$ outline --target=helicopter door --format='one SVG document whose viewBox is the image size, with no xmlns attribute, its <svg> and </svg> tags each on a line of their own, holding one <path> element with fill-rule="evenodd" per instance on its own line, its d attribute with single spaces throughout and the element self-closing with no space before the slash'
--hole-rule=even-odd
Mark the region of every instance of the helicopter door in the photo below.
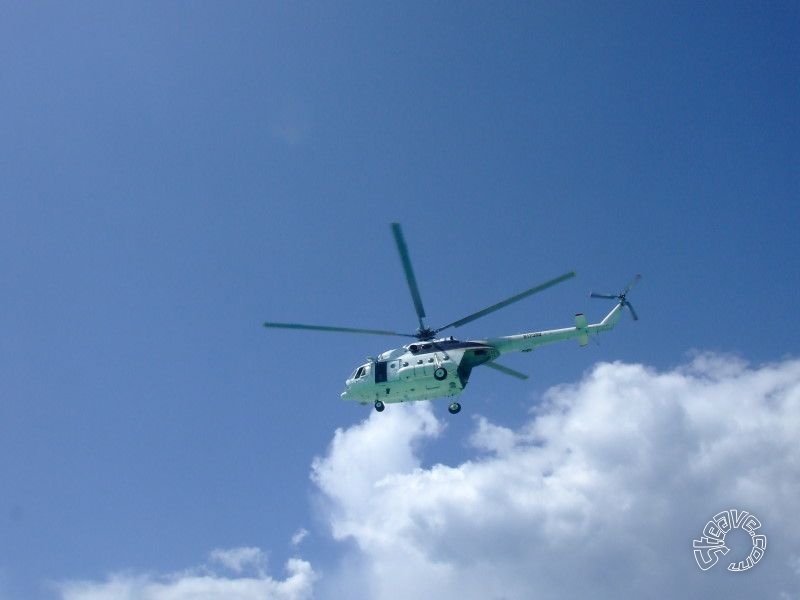
<svg viewBox="0 0 800 600">
<path fill-rule="evenodd" d="M 414 367 L 414 373 L 415 377 L 419 377 L 423 378 L 428 376 L 430 373 L 429 365 L 425 359 L 421 358 L 416 360 Z"/>
<path fill-rule="evenodd" d="M 383 383 L 387 381 L 387 361 L 377 361 L 375 364 L 375 383 Z"/>
</svg>

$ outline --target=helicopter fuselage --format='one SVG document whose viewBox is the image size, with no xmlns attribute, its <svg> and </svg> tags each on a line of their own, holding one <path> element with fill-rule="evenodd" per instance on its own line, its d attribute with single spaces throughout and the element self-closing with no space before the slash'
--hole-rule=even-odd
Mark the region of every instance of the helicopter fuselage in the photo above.
<svg viewBox="0 0 800 600">
<path fill-rule="evenodd" d="M 383 353 L 358 367 L 346 381 L 341 399 L 356 401 L 363 404 L 374 403 L 381 411 L 383 404 L 404 402 L 458 396 L 466 386 L 473 368 L 484 364 L 507 372 L 511 370 L 492 362 L 502 354 L 513 352 L 529 352 L 540 346 L 575 338 L 581 346 L 587 345 L 590 337 L 613 329 L 619 318 L 624 305 L 621 301 L 599 323 L 589 324 L 582 313 L 575 314 L 574 327 L 532 332 L 483 340 L 459 341 L 452 337 L 412 343 Z"/>
<path fill-rule="evenodd" d="M 382 353 L 377 357 L 358 367 L 346 381 L 342 399 L 351 400 L 365 404 L 380 401 L 384 403 L 395 403 L 457 396 L 464 390 L 474 367 L 497 358 L 501 352 L 486 342 L 460 341 L 451 337 L 442 339 L 414 343 Z"/>
<path fill-rule="evenodd" d="M 437 328 L 429 327 L 404 237 L 399 223 L 391 223 L 392 231 L 420 327 L 412 334 L 390 330 L 279 322 L 265 322 L 263 327 L 302 330 L 411 337 L 418 341 L 387 351 L 359 366 L 346 381 L 341 398 L 363 404 L 373 403 L 378 412 L 383 411 L 386 403 L 396 403 L 458 396 L 465 388 L 474 367 L 483 365 L 510 376 L 525 380 L 528 376 L 494 361 L 501 355 L 512 352 L 529 352 L 538 346 L 575 338 L 581 346 L 588 345 L 589 337 L 613 329 L 623 308 L 628 308 L 633 318 L 638 318 L 626 295 L 642 276 L 637 275 L 620 294 L 590 294 L 596 298 L 615 299 L 618 303 L 600 323 L 589 324 L 582 313 L 576 314 L 573 327 L 468 341 L 457 340 L 452 337 L 435 339 L 439 332 L 452 327 L 460 327 L 576 276 L 574 271 L 567 272 L 462 318 Z M 462 406 L 454 400 L 447 409 L 452 414 L 457 414 Z"/>
</svg>

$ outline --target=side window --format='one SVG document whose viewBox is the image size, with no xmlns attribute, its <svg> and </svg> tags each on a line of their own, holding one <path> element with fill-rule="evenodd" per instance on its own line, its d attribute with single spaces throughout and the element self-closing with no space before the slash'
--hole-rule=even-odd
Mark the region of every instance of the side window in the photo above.
<svg viewBox="0 0 800 600">
<path fill-rule="evenodd" d="M 359 379 L 359 378 L 363 377 L 365 370 L 365 366 L 360 366 L 362 367 L 359 367 L 355 374 L 355 379 Z"/>
</svg>

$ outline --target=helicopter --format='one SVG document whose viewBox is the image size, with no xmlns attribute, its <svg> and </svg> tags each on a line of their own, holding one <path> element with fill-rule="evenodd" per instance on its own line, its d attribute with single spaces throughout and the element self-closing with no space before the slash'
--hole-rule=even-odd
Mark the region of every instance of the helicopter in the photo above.
<svg viewBox="0 0 800 600">
<path fill-rule="evenodd" d="M 274 322 L 264 322 L 263 327 L 316 331 L 408 337 L 417 341 L 384 352 L 357 367 L 347 379 L 340 398 L 366 405 L 372 403 L 376 411 L 382 412 L 387 404 L 457 397 L 464 391 L 474 367 L 485 366 L 507 375 L 523 380 L 529 377 L 495 361 L 500 355 L 512 352 L 529 352 L 542 345 L 576 338 L 580 346 L 587 346 L 590 337 L 614 329 L 623 311 L 626 307 L 635 321 L 639 317 L 626 296 L 642 276 L 637 274 L 620 293 L 615 294 L 591 293 L 589 297 L 616 300 L 617 304 L 600 322 L 589 324 L 584 313 L 575 314 L 573 327 L 548 330 L 477 340 L 462 341 L 451 337 L 437 337 L 440 332 L 449 328 L 457 328 L 574 277 L 577 273 L 570 271 L 453 322 L 437 328 L 429 328 L 407 245 L 399 223 L 392 223 L 391 228 L 420 326 L 414 334 L 386 330 Z M 451 415 L 461 412 L 461 404 L 454 400 L 447 406 Z"/>
</svg>

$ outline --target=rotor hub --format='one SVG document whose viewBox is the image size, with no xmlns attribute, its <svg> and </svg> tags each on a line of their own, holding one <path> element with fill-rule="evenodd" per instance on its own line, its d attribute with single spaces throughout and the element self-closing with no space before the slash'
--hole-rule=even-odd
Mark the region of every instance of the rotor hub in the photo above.
<svg viewBox="0 0 800 600">
<path fill-rule="evenodd" d="M 415 334 L 415 337 L 420 341 L 428 341 L 433 340 L 437 332 L 438 331 L 428 328 L 419 328 Z"/>
</svg>

